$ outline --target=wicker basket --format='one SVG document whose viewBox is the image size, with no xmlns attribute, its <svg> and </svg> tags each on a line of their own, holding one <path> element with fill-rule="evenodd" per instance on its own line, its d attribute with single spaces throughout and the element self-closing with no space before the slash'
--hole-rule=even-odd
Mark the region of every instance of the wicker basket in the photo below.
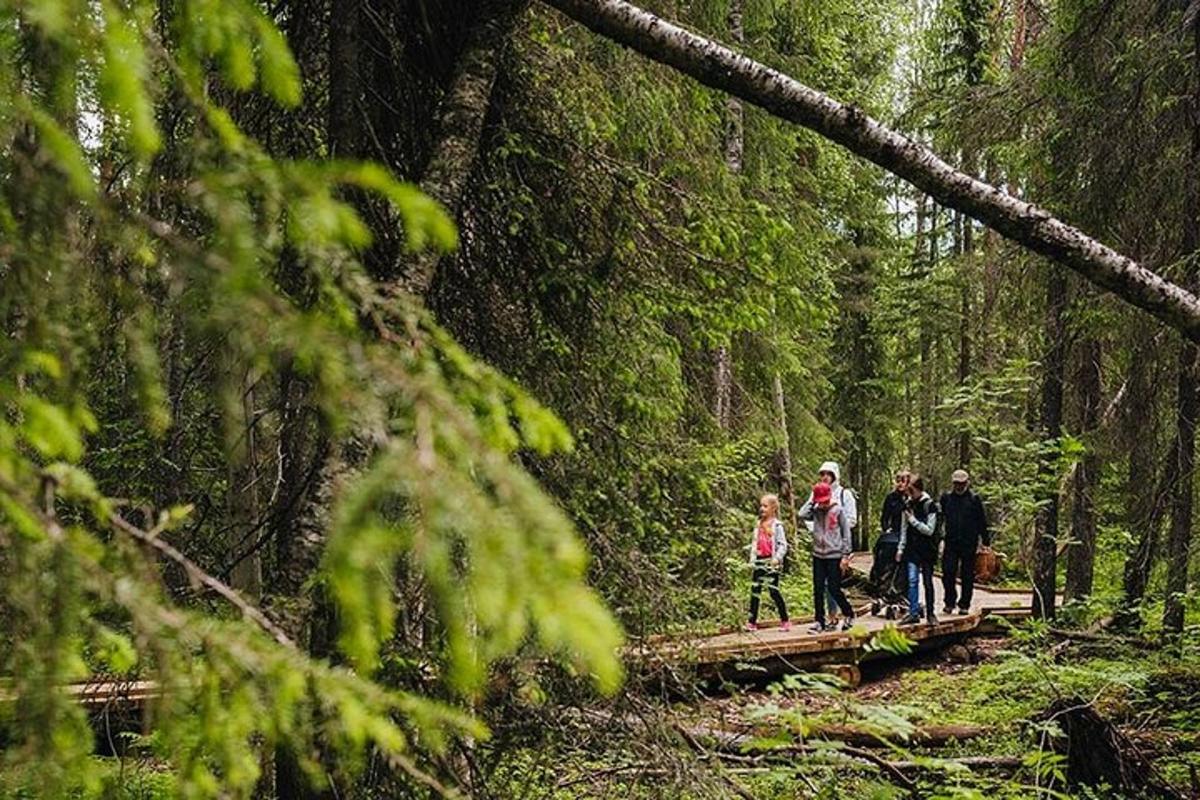
<svg viewBox="0 0 1200 800">
<path fill-rule="evenodd" d="M 983 583 L 991 583 L 999 577 L 1003 564 L 1003 555 L 987 547 L 979 549 L 975 556 L 975 576 L 977 581 Z"/>
</svg>

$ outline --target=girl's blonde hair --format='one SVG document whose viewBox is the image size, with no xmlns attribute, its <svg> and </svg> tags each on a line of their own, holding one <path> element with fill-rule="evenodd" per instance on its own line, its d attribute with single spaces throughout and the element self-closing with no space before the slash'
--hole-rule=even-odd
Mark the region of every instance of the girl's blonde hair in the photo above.
<svg viewBox="0 0 1200 800">
<path fill-rule="evenodd" d="M 760 499 L 760 503 L 766 503 L 775 516 L 778 516 L 780 508 L 780 502 L 778 496 L 774 494 L 765 494 Z"/>
</svg>

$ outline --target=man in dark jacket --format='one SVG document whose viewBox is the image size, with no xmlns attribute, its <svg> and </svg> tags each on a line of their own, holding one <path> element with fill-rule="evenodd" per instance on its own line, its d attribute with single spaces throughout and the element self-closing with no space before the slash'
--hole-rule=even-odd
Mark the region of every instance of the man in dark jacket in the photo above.
<svg viewBox="0 0 1200 800">
<path fill-rule="evenodd" d="M 972 599 L 975 574 L 975 556 L 980 544 L 990 547 L 990 536 L 982 500 L 969 487 L 970 477 L 966 470 L 958 469 L 952 475 L 952 491 L 942 494 L 939 505 L 943 518 L 945 541 L 943 556 L 944 613 L 948 614 L 953 611 L 957 600 L 957 613 L 961 615 L 969 612 Z M 962 593 L 957 592 L 956 582 L 961 573 Z"/>
</svg>

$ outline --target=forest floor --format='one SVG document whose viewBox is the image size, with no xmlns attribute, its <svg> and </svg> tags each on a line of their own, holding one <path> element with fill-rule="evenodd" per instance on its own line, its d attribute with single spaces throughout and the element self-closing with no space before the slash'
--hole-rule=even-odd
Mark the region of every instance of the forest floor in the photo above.
<svg viewBox="0 0 1200 800">
<path fill-rule="evenodd" d="M 1150 796 L 1091 787 L 1068 789 L 1061 725 L 1044 720 L 1047 709 L 1060 700 L 1088 707 L 1114 726 L 1132 755 L 1186 798 L 1195 798 L 1200 764 L 1200 651 L 1191 640 L 1181 652 L 1163 649 L 1150 640 L 1094 634 L 1075 639 L 1030 622 L 1003 636 L 973 636 L 940 649 L 862 665 L 862 684 L 851 689 L 830 674 L 795 673 L 763 686 L 726 687 L 725 693 L 664 697 L 634 675 L 626 693 L 611 701 L 592 701 L 571 709 L 555 706 L 508 708 L 503 719 L 493 719 L 495 755 L 478 797 L 548 800 L 646 798 L 769 800 L 929 798 L 952 800 L 1016 800 L 1020 798 L 1112 800 Z M 79 797 L 148 800 L 175 796 L 174 778 L 161 760 L 133 755 L 124 759 L 95 758 L 98 793 Z M 485 762 L 492 744 L 481 744 Z"/>
<path fill-rule="evenodd" d="M 603 755 L 598 758 L 594 731 L 556 749 L 557 789 L 520 792 L 513 796 L 547 798 L 619 797 L 862 798 L 918 797 L 1002 800 L 1034 797 L 1113 798 L 1146 796 L 1093 787 L 1066 789 L 1068 766 L 1060 724 L 1038 720 L 1056 700 L 1087 705 L 1115 727 L 1131 754 L 1185 797 L 1194 796 L 1194 773 L 1200 769 L 1200 660 L 1120 641 L 1075 641 L 1053 637 L 1048 631 L 1023 630 L 1010 637 L 976 637 L 937 652 L 865 668 L 863 684 L 850 690 L 826 675 L 793 674 L 763 689 L 742 689 L 730 694 L 635 706 L 643 729 L 622 735 L 610 725 L 602 733 Z M 919 745 L 918 738 L 930 731 L 962 730 L 964 737 Z"/>
</svg>

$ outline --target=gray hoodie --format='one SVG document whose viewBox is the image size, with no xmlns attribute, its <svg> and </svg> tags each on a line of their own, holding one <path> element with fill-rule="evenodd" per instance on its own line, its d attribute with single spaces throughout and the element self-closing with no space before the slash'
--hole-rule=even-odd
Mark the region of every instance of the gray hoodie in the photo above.
<svg viewBox="0 0 1200 800">
<path fill-rule="evenodd" d="M 812 540 L 812 554 L 814 558 L 839 558 L 847 556 L 852 552 L 852 537 L 847 513 L 835 500 L 831 505 L 823 509 L 814 506 L 810 498 L 798 512 L 800 518 L 813 521 Z"/>
</svg>

